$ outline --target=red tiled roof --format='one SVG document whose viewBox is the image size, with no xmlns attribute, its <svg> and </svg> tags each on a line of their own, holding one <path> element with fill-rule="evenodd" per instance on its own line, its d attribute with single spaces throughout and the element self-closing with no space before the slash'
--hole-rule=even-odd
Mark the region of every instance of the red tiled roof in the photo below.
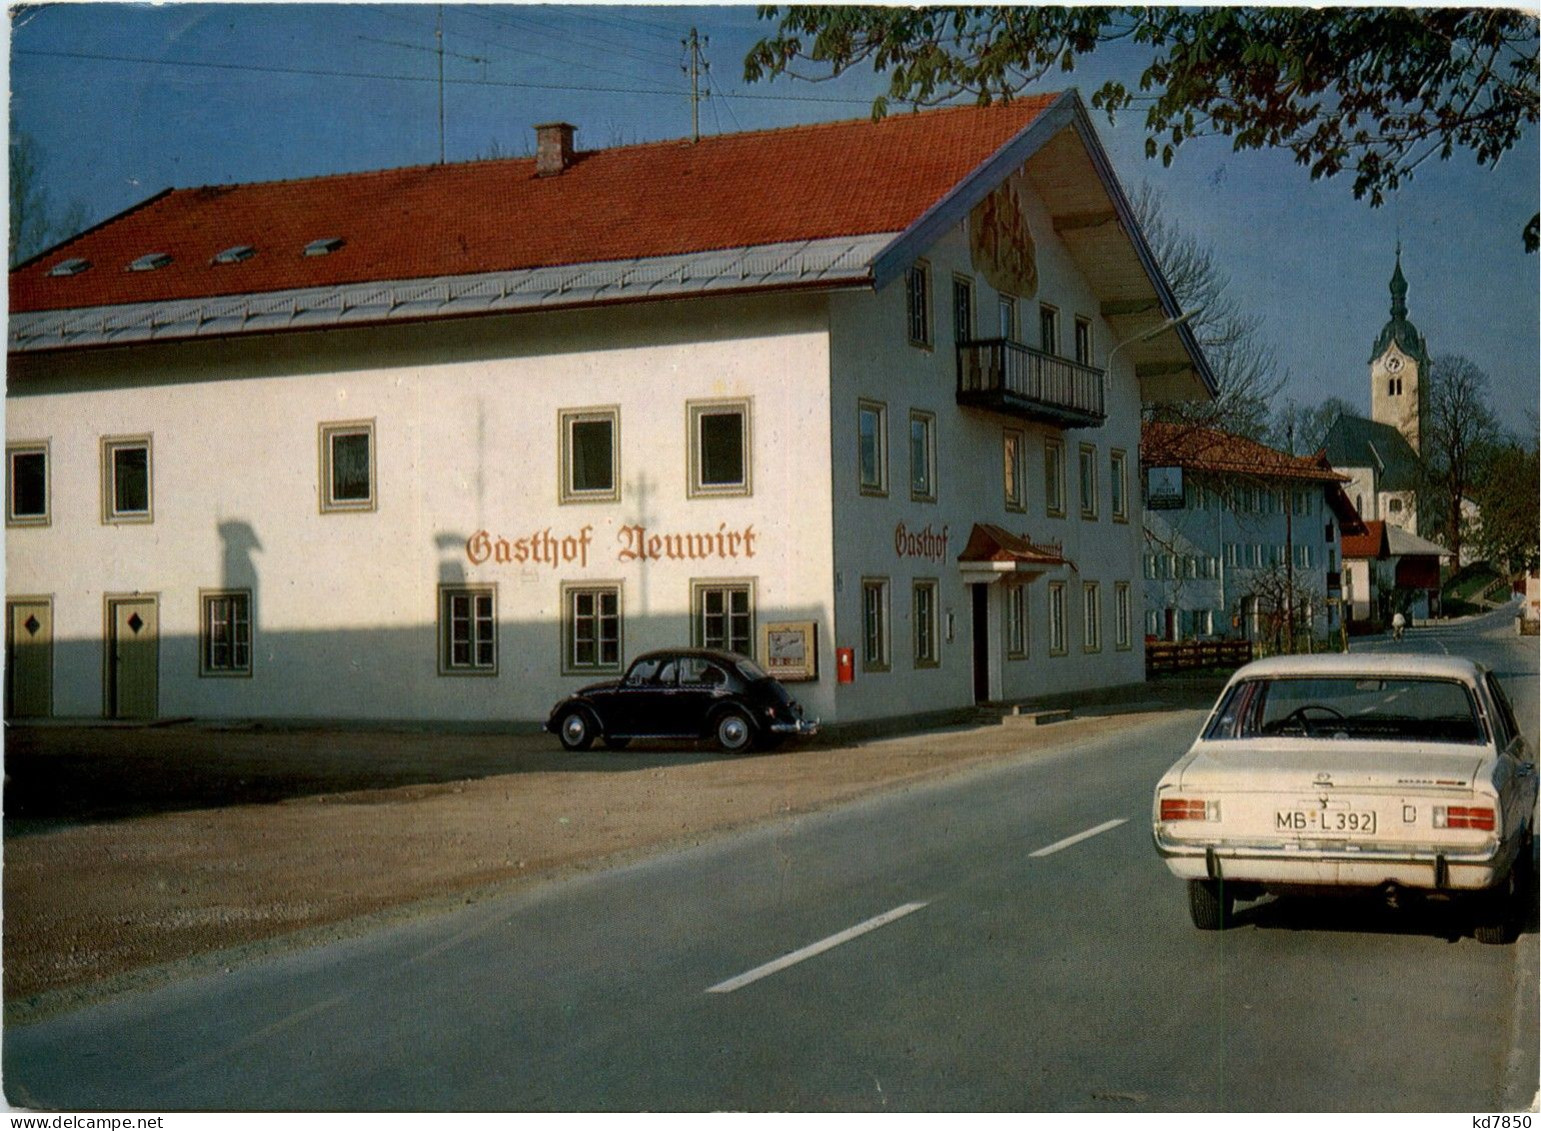
<svg viewBox="0 0 1541 1131">
<path fill-rule="evenodd" d="M 861 120 L 583 152 L 559 176 L 535 177 L 533 157 L 328 176 L 315 179 L 175 190 L 156 196 L 11 273 L 11 310 L 21 312 L 246 294 L 310 287 L 446 276 L 690 253 L 781 242 L 902 231 L 1042 113 L 1059 96 L 1042 94 L 988 107 L 959 107 Z M 214 255 L 247 243 L 258 253 L 242 263 L 213 266 Z M 93 264 L 79 275 L 57 278 L 47 274 L 56 263 L 78 256 Z M 331 256 L 302 256 L 306 244 L 333 236 L 347 242 Z M 130 272 L 127 264 L 156 251 L 174 260 L 160 270 Z"/>
<path fill-rule="evenodd" d="M 1150 422 L 1142 426 L 1141 461 L 1144 466 L 1178 466 L 1192 470 L 1270 478 L 1338 483 L 1348 481 L 1348 476 L 1334 471 L 1316 456 L 1297 457 L 1243 437 L 1208 428 L 1165 422 Z"/>
<path fill-rule="evenodd" d="M 1344 558 L 1367 559 L 1384 559 L 1387 555 L 1387 546 L 1384 520 L 1366 520 L 1364 524 L 1364 533 L 1352 534 L 1345 530 L 1342 537 L 1342 553 Z"/>
</svg>

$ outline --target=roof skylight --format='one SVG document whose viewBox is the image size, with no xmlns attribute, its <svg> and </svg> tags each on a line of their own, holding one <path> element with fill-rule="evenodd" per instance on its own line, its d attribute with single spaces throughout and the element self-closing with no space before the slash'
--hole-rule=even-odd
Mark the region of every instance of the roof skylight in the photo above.
<svg viewBox="0 0 1541 1131">
<path fill-rule="evenodd" d="M 255 247 L 248 244 L 243 244 L 230 247 L 219 253 L 213 259 L 214 265 L 227 265 L 242 262 L 253 257 L 256 253 Z"/>
<path fill-rule="evenodd" d="M 329 237 L 312 241 L 305 248 L 303 254 L 308 257 L 314 257 L 328 255 L 344 246 L 345 240 L 340 237 Z"/>
<path fill-rule="evenodd" d="M 88 259 L 73 257 L 62 260 L 49 270 L 48 275 L 55 277 L 66 277 L 82 273 L 92 265 Z"/>
<path fill-rule="evenodd" d="M 163 252 L 154 252 L 143 255 L 135 260 L 129 265 L 128 270 L 137 272 L 152 271 L 165 267 L 173 262 L 173 256 Z"/>
</svg>

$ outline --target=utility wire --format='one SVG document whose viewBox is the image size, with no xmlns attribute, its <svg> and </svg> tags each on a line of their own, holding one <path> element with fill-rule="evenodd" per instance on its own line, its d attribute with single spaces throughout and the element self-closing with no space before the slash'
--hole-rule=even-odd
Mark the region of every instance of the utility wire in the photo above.
<svg viewBox="0 0 1541 1131">
<path fill-rule="evenodd" d="M 437 77 L 432 75 L 419 76 L 360 71 L 326 70 L 268 65 L 162 59 L 108 53 L 12 48 L 13 56 L 69 59 L 142 65 L 329 78 L 425 83 L 438 83 Z M 521 82 L 486 78 L 453 78 L 446 76 L 445 84 L 507 88 L 572 91 L 681 97 L 681 91 L 662 88 L 630 88 L 567 84 Z M 721 97 L 775 102 L 837 104 L 870 107 L 871 99 L 811 96 L 790 96 L 721 92 Z"/>
<path fill-rule="evenodd" d="M 655 66 L 666 60 L 672 63 L 672 57 L 657 52 L 645 54 L 617 46 L 613 42 L 563 28 L 522 15 L 501 19 L 473 9 L 460 9 L 459 14 L 527 36 L 531 27 L 559 35 L 566 43 L 582 48 L 586 40 L 595 49 L 611 55 L 621 55 Z M 546 57 L 555 57 L 549 43 L 535 49 L 527 43 L 513 49 Z M 574 64 L 592 68 L 594 64 L 591 58 Z"/>
<path fill-rule="evenodd" d="M 548 47 L 537 49 L 526 45 L 512 44 L 502 40 L 494 40 L 483 37 L 476 41 L 484 45 L 491 46 L 536 58 L 547 63 L 556 62 L 582 68 L 587 71 L 605 74 L 624 79 L 634 79 L 632 75 L 597 65 L 590 59 L 574 59 L 560 55 Z M 512 32 L 520 33 L 521 29 L 475 12 L 463 12 L 485 22 L 498 25 Z M 643 59 L 648 65 L 656 66 L 658 61 Z M 527 36 L 528 32 L 524 30 L 523 35 Z"/>
</svg>

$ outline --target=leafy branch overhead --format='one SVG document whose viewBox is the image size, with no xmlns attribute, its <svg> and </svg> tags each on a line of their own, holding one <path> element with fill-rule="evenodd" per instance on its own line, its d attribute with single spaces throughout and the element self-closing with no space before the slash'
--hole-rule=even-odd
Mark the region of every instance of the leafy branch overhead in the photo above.
<svg viewBox="0 0 1541 1131">
<path fill-rule="evenodd" d="M 777 21 L 777 33 L 757 43 L 744 61 L 748 81 L 790 76 L 821 82 L 867 64 L 889 78 L 887 92 L 874 100 L 873 116 L 884 116 L 893 103 L 928 107 L 969 94 L 982 103 L 1011 98 L 1050 74 L 1074 71 L 1077 60 L 1107 44 L 1133 45 L 1147 61 L 1136 90 L 1110 79 L 1091 95 L 1091 104 L 1109 115 L 1144 110 L 1147 154 L 1169 164 L 1182 143 L 1201 136 L 1226 136 L 1235 150 L 1286 149 L 1313 179 L 1349 174 L 1355 196 L 1378 206 L 1425 162 L 1463 150 L 1492 166 L 1536 123 L 1538 108 L 1538 19 L 1524 11 L 1470 8 L 1013 7 L 894 8 L 870 6 L 762 7 L 762 18 Z M 1523 231 L 1527 250 L 1536 250 L 1539 220 L 1533 218 Z"/>
</svg>

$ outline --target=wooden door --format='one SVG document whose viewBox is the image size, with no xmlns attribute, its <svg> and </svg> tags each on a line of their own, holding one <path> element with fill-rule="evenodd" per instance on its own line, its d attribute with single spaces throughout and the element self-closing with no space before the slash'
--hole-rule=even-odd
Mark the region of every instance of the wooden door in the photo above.
<svg viewBox="0 0 1541 1131">
<path fill-rule="evenodd" d="M 115 718 L 155 718 L 158 712 L 158 608 L 155 598 L 129 598 L 110 600 L 108 655 L 108 716 Z"/>
<path fill-rule="evenodd" d="M 52 676 L 53 632 L 51 602 L 44 600 L 19 600 L 7 603 L 6 712 L 9 718 L 40 718 L 52 715 Z"/>
</svg>

